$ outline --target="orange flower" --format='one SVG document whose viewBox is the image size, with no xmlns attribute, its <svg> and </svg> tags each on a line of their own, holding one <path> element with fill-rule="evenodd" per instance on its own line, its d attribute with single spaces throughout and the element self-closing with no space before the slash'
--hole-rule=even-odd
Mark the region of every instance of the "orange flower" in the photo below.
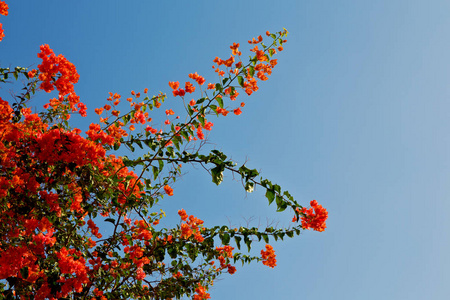
<svg viewBox="0 0 450 300">
<path fill-rule="evenodd" d="M 326 221 L 328 217 L 328 213 L 326 209 L 319 205 L 316 200 L 310 201 L 311 209 L 304 208 L 300 211 L 298 208 L 296 211 L 305 215 L 301 217 L 302 225 L 303 229 L 308 229 L 312 228 L 314 230 L 321 232 L 326 229 Z"/>
<path fill-rule="evenodd" d="M 232 44 L 234 45 L 230 46 L 230 48 L 232 51 L 232 55 L 241 55 L 241 53 L 242 52 L 238 51 L 239 43 L 238 44 L 234 43 Z"/>
<path fill-rule="evenodd" d="M 265 247 L 266 247 L 266 251 L 262 250 L 261 251 L 262 258 L 263 260 L 263 264 L 270 267 L 270 268 L 274 268 L 276 265 L 276 260 L 275 258 L 276 256 L 272 246 L 267 244 Z"/>
<path fill-rule="evenodd" d="M 195 291 L 198 294 L 194 295 L 193 300 L 202 300 L 209 299 L 211 298 L 209 293 L 207 293 L 205 287 L 204 287 L 199 284 Z"/>
<path fill-rule="evenodd" d="M 190 82 L 186 82 L 185 85 L 185 91 L 189 93 L 193 93 L 195 90 L 195 86 L 193 86 Z"/>
<path fill-rule="evenodd" d="M 0 41 L 2 41 L 2 40 L 5 35 L 4 34 L 4 30 L 2 29 L 2 25 L 0 22 Z"/>
<path fill-rule="evenodd" d="M 178 211 L 178 213 L 182 220 L 185 221 L 187 220 L 188 216 L 185 210 L 183 209 L 182 209 Z"/>
<path fill-rule="evenodd" d="M 34 69 L 28 72 L 28 76 L 31 78 L 35 78 L 34 77 L 36 74 L 37 70 Z"/>
<path fill-rule="evenodd" d="M 174 115 L 174 113 L 172 109 L 168 110 L 165 111 L 166 115 Z"/>
<path fill-rule="evenodd" d="M 173 190 L 169 185 L 165 185 L 164 188 L 164 190 L 168 196 L 173 196 Z"/>
<path fill-rule="evenodd" d="M 176 82 L 169 82 L 169 86 L 174 90 L 177 90 L 179 87 L 179 83 L 178 81 Z"/>
</svg>

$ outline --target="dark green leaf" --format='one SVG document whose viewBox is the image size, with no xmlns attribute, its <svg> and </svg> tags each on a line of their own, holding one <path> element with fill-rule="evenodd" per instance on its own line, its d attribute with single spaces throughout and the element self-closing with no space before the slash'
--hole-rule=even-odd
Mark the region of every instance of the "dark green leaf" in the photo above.
<svg viewBox="0 0 450 300">
<path fill-rule="evenodd" d="M 28 267 L 24 267 L 20 269 L 20 272 L 23 278 L 26 279 L 27 279 L 29 274 L 28 269 Z"/>
<path fill-rule="evenodd" d="M 223 233 L 225 234 L 220 234 L 220 238 L 222 242 L 223 245 L 228 245 L 230 241 L 230 235 L 227 233 Z"/>
<path fill-rule="evenodd" d="M 242 238 L 239 236 L 235 236 L 234 238 L 238 249 L 240 250 L 240 242 Z"/>
</svg>

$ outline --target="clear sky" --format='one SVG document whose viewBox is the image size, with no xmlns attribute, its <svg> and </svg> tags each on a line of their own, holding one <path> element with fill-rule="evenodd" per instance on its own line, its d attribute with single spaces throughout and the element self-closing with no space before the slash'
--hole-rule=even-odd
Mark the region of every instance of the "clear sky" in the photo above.
<svg viewBox="0 0 450 300">
<path fill-rule="evenodd" d="M 92 116 L 93 108 L 104 105 L 109 92 L 127 95 L 131 90 L 170 93 L 169 81 L 186 81 L 188 73 L 197 72 L 206 77 L 207 83 L 215 80 L 211 65 L 215 56 L 227 58 L 232 42 L 245 44 L 247 40 L 265 32 L 289 29 L 288 40 L 270 79 L 260 85 L 260 90 L 247 99 L 243 115 L 217 119 L 209 140 L 236 161 L 261 170 L 262 175 L 278 183 L 305 206 L 314 198 L 329 210 L 328 229 L 322 233 L 307 231 L 299 237 L 273 244 L 279 265 L 273 270 L 259 264 L 239 267 L 236 274 L 223 276 L 210 291 L 212 299 L 305 299 L 309 300 L 342 299 L 446 299 L 450 293 L 450 224 L 448 215 L 450 210 L 450 103 L 450 1 L 383 0 L 377 1 L 305 1 L 112 1 L 64 1 L 10 0 L 9 16 L 0 18 L 6 36 L 0 44 L 0 66 L 36 66 L 39 62 L 36 55 L 41 44 L 46 44 L 75 64 L 81 77 L 75 88 Z M 192 169 L 174 186 L 176 194 L 160 206 L 173 216 L 180 207 L 206 221 L 207 226 L 221 224 L 237 226 L 253 218 L 252 226 L 274 221 L 289 225 L 292 214 L 276 214 L 263 197 L 261 189 L 247 196 L 239 184 L 228 173 L 222 186 L 216 187 L 201 169 Z M 75 119 L 77 126 L 86 128 L 91 120 Z M 2 88 L 0 95 L 8 100 L 8 89 Z M 253 244 L 256 250 L 263 249 L 263 244 Z M 174 105 L 179 99 L 169 98 Z"/>
</svg>

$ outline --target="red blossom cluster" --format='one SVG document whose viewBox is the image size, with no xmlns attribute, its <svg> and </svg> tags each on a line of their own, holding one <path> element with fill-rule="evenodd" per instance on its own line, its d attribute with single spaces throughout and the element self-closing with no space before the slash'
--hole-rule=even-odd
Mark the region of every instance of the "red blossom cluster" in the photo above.
<svg viewBox="0 0 450 300">
<path fill-rule="evenodd" d="M 8 16 L 8 6 L 4 1 L 0 1 L 0 15 Z M 0 22 L 0 40 L 1 42 L 4 36 L 4 30 L 2 29 L 2 25 Z"/>
<path fill-rule="evenodd" d="M 56 56 L 51 48 L 47 45 L 42 45 L 40 48 L 41 52 L 37 56 L 42 59 L 42 63 L 38 65 L 39 73 L 38 77 L 41 82 L 40 89 L 42 89 L 49 93 L 55 89 L 58 91 L 58 98 L 51 99 L 49 103 L 43 107 L 47 109 L 50 105 L 53 109 L 56 109 L 67 102 L 68 110 L 73 112 L 78 111 L 84 118 L 86 115 L 86 111 L 87 107 L 79 99 L 74 90 L 74 84 L 78 82 L 79 76 L 75 67 L 72 63 L 67 60 L 64 56 L 60 54 Z M 34 77 L 37 71 L 35 70 L 29 72 L 29 77 Z"/>
<path fill-rule="evenodd" d="M 90 282 L 90 276 L 95 276 L 86 263 L 80 251 L 68 247 L 58 248 L 55 235 L 60 233 L 61 227 L 41 214 L 61 217 L 62 213 L 72 215 L 82 223 L 87 213 L 85 210 L 89 202 L 95 200 L 90 198 L 87 188 L 89 184 L 95 184 L 97 188 L 118 190 L 118 205 L 123 205 L 128 197 L 132 196 L 139 199 L 141 192 L 136 184 L 137 176 L 123 165 L 122 160 L 113 156 L 107 156 L 101 138 L 93 140 L 80 136 L 81 130 L 75 129 L 69 131 L 62 128 L 51 128 L 36 114 L 31 114 L 31 109 L 21 109 L 24 119 L 20 122 L 12 122 L 13 110 L 8 103 L 0 98 L 0 151 L 1 155 L 0 160 L 1 169 L 0 178 L 0 218 L 2 239 L 0 243 L 0 280 L 11 277 L 21 278 L 27 285 L 39 281 L 41 283 L 34 292 L 34 299 L 52 298 L 52 293 L 44 267 L 47 261 L 58 261 L 57 265 L 63 277 L 59 278 L 60 291 L 54 295 L 62 298 L 74 291 L 81 291 L 82 287 Z M 102 179 L 100 182 L 86 181 L 85 177 L 90 176 L 86 168 L 94 168 L 97 175 L 104 179 L 112 177 L 117 178 L 117 185 L 107 187 Z M 94 236 L 100 238 L 99 227 L 89 218 L 88 227 Z M 96 244 L 89 236 L 82 239 L 89 249 Z M 20 271 L 27 270 L 28 275 L 25 279 Z M 112 208 L 103 207 L 106 216 Z M 59 188 L 61 184 L 67 187 L 63 193 Z"/>
<path fill-rule="evenodd" d="M 186 222 L 181 224 L 181 232 L 180 237 L 183 239 L 188 239 L 193 235 L 195 240 L 200 243 L 204 241 L 204 237 L 201 234 L 203 224 L 203 220 L 201 220 L 191 215 L 190 214 L 189 218 L 184 209 L 178 211 L 178 213 L 183 221 L 185 221 Z"/>
<path fill-rule="evenodd" d="M 228 274 L 233 274 L 236 272 L 236 268 L 229 263 L 227 263 L 227 261 L 229 262 L 229 258 L 233 258 L 233 253 L 231 252 L 235 249 L 234 248 L 228 245 L 226 245 L 222 247 L 216 247 L 216 252 L 217 250 L 219 254 L 218 258 L 220 265 L 220 269 L 219 267 L 218 271 L 225 269 L 227 269 Z"/>
<path fill-rule="evenodd" d="M 267 251 L 261 250 L 261 254 L 263 261 L 261 262 L 265 265 L 271 267 L 269 268 L 274 268 L 276 265 L 276 256 L 272 246 L 267 244 L 265 247 Z"/>
<path fill-rule="evenodd" d="M 297 209 L 297 212 L 302 214 L 305 216 L 301 216 L 302 225 L 303 229 L 308 229 L 312 228 L 314 230 L 321 232 L 326 229 L 326 221 L 328 217 L 328 211 L 320 205 L 318 203 L 316 200 L 312 200 L 310 203 L 311 208 L 307 209 L 308 208 Z M 297 217 L 293 217 L 293 222 L 297 221 Z"/>
</svg>

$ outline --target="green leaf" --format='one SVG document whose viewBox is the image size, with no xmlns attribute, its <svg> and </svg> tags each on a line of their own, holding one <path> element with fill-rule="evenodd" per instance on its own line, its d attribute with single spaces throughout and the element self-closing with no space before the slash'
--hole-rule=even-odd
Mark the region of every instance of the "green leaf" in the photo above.
<svg viewBox="0 0 450 300">
<path fill-rule="evenodd" d="M 136 143 L 134 144 L 137 144 L 142 150 L 143 148 L 141 140 L 137 139 L 133 141 Z"/>
<path fill-rule="evenodd" d="M 235 236 L 234 238 L 238 249 L 240 250 L 240 242 L 242 238 L 239 236 Z"/>
<path fill-rule="evenodd" d="M 115 220 L 112 218 L 108 218 L 103 221 L 109 222 L 113 224 L 115 224 Z"/>
<path fill-rule="evenodd" d="M 27 279 L 29 274 L 28 269 L 28 267 L 24 267 L 20 269 L 20 272 L 23 278 L 26 279 Z"/>
<path fill-rule="evenodd" d="M 249 181 L 247 181 L 245 185 L 245 189 L 248 193 L 252 193 L 254 190 L 254 183 Z"/>
<path fill-rule="evenodd" d="M 204 117 L 200 116 L 198 116 L 198 119 L 202 125 L 203 127 L 205 125 L 205 121 Z"/>
<path fill-rule="evenodd" d="M 242 76 L 239 76 L 237 77 L 239 85 L 242 87 L 244 87 L 244 80 Z"/>
<path fill-rule="evenodd" d="M 154 174 L 154 180 L 156 180 L 160 172 L 158 168 L 156 166 L 152 166 L 153 176 Z"/>
<path fill-rule="evenodd" d="M 285 210 L 287 208 L 287 204 L 283 199 L 281 196 L 277 195 L 276 197 L 277 211 L 277 212 L 281 212 Z"/>
<path fill-rule="evenodd" d="M 180 131 L 180 133 L 188 142 L 189 140 L 189 136 L 187 132 L 185 131 Z"/>
<path fill-rule="evenodd" d="M 223 167 L 219 165 L 214 168 L 211 169 L 212 181 L 217 185 L 219 185 L 223 180 Z"/>
<path fill-rule="evenodd" d="M 268 235 L 263 233 L 262 236 L 263 240 L 264 238 L 265 243 L 269 243 L 269 239 Z"/>
<path fill-rule="evenodd" d="M 250 66 L 249 69 L 249 74 L 252 78 L 254 76 L 255 70 L 253 66 Z"/>
<path fill-rule="evenodd" d="M 218 103 L 220 108 L 223 108 L 223 101 L 222 97 L 217 97 L 216 99 Z"/>
<path fill-rule="evenodd" d="M 172 139 L 172 141 L 175 146 L 179 151 L 180 149 L 180 147 L 181 137 L 178 136 L 174 136 Z"/>
<path fill-rule="evenodd" d="M 228 245 L 230 241 L 230 235 L 227 233 L 223 233 L 225 234 L 220 234 L 220 238 L 222 242 L 223 245 Z"/>
<path fill-rule="evenodd" d="M 169 255 L 172 259 L 175 259 L 177 256 L 178 252 L 176 246 L 175 246 L 168 248 L 168 251 L 167 251 Z M 176 265 L 176 261 L 174 261 L 171 263 L 175 262 Z"/>
<path fill-rule="evenodd" d="M 251 239 L 250 239 L 247 237 L 245 238 L 244 239 L 246 245 L 247 245 L 249 253 L 251 249 L 251 243 L 252 243 Z"/>
<path fill-rule="evenodd" d="M 269 206 L 272 203 L 275 198 L 275 194 L 273 190 L 267 189 L 266 194 L 267 195 L 265 195 L 269 202 Z"/>
</svg>

